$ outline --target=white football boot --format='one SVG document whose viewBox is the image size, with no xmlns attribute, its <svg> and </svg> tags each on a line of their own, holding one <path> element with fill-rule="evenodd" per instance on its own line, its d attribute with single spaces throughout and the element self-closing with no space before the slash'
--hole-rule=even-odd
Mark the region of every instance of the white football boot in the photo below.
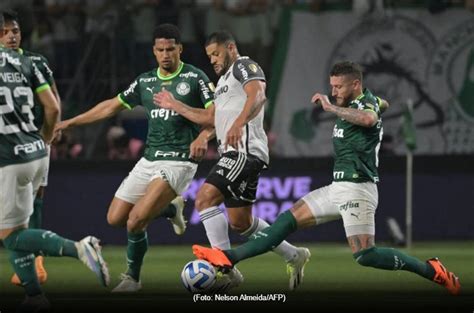
<svg viewBox="0 0 474 313">
<path fill-rule="evenodd" d="M 133 279 L 130 275 L 123 273 L 122 273 L 120 277 L 121 281 L 111 292 L 114 293 L 130 293 L 137 292 L 142 289 L 142 285 L 140 281 L 137 282 L 137 281 Z"/>
<path fill-rule="evenodd" d="M 100 241 L 96 238 L 92 236 L 87 236 L 77 243 L 76 242 L 76 246 L 78 253 L 79 259 L 90 269 L 94 272 L 103 286 L 108 286 L 110 282 L 109 270 L 106 263 L 103 258 L 101 252 L 101 247 L 99 244 Z"/>
<path fill-rule="evenodd" d="M 186 224 L 187 222 L 184 217 L 183 213 L 185 205 L 185 201 L 183 197 L 182 196 L 178 196 L 170 202 L 176 207 L 176 215 L 172 218 L 168 218 L 168 219 L 172 224 L 174 232 L 178 235 L 183 235 L 186 229 Z"/>
<path fill-rule="evenodd" d="M 289 276 L 289 289 L 292 290 L 296 289 L 303 281 L 304 273 L 304 268 L 306 264 L 309 260 L 311 256 L 309 249 L 301 247 L 295 249 L 297 253 L 294 258 L 287 262 L 287 272 Z"/>
</svg>

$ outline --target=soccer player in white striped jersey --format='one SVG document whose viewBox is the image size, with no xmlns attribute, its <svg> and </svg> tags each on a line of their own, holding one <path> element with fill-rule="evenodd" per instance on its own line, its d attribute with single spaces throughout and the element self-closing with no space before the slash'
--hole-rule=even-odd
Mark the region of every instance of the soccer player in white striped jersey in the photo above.
<svg viewBox="0 0 474 313">
<path fill-rule="evenodd" d="M 215 132 L 219 146 L 220 158 L 207 177 L 205 182 L 198 192 L 195 205 L 199 213 L 212 248 L 230 249 L 227 220 L 218 206 L 223 202 L 226 206 L 230 225 L 232 229 L 247 237 L 251 237 L 261 230 L 269 226 L 264 220 L 252 216 L 252 206 L 255 201 L 260 172 L 268 167 L 269 161 L 267 137 L 263 128 L 266 81 L 264 73 L 258 64 L 247 56 L 240 56 L 234 39 L 230 33 L 223 31 L 212 33 L 206 43 L 206 52 L 215 71 L 220 78 L 216 87 L 213 106 L 205 110 L 190 107 L 175 99 L 169 92 L 163 91 L 155 95 L 154 99 L 156 104 L 164 108 L 171 109 L 194 122 L 204 125 L 211 124 L 215 126 Z M 284 241 L 273 250 L 285 259 L 290 277 L 290 289 L 296 288 L 302 281 L 304 266 L 309 259 L 310 253 L 308 249 L 296 247 Z M 244 280 L 238 269 L 234 268 L 217 285 L 221 291 L 237 286 Z"/>
</svg>

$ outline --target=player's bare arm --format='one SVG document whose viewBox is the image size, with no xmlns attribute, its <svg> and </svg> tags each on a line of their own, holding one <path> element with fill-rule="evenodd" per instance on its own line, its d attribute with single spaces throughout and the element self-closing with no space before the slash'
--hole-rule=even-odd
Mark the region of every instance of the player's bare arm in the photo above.
<svg viewBox="0 0 474 313">
<path fill-rule="evenodd" d="M 215 137 L 215 130 L 213 127 L 209 127 L 202 130 L 197 138 L 191 143 L 190 148 L 190 156 L 193 160 L 197 161 L 201 161 L 205 156 L 207 152 L 208 146 L 208 142 Z"/>
<path fill-rule="evenodd" d="M 118 97 L 115 97 L 101 102 L 88 111 L 77 116 L 73 118 L 63 121 L 59 122 L 55 129 L 55 132 L 66 129 L 72 127 L 91 123 L 114 116 L 114 115 L 126 108 L 119 101 Z"/>
<path fill-rule="evenodd" d="M 205 109 L 196 108 L 189 106 L 182 102 L 174 98 L 173 94 L 168 91 L 164 89 L 158 93 L 154 94 L 153 100 L 156 105 L 162 108 L 172 110 L 189 120 L 193 122 L 201 125 L 205 127 L 214 127 L 214 107 L 212 104 L 209 108 Z"/>
<path fill-rule="evenodd" d="M 44 108 L 44 122 L 41 130 L 41 134 L 44 140 L 48 143 L 52 141 L 55 127 L 56 126 L 60 116 L 60 107 L 51 89 L 47 89 L 37 94 L 40 101 Z"/>
<path fill-rule="evenodd" d="M 318 103 L 319 102 L 325 111 L 334 113 L 339 117 L 353 124 L 365 127 L 372 127 L 377 123 L 378 119 L 377 115 L 375 112 L 367 110 L 364 111 L 356 109 L 346 107 L 342 107 L 334 105 L 330 102 L 327 96 L 322 94 L 316 93 L 312 98 L 312 102 Z"/>
<path fill-rule="evenodd" d="M 244 89 L 247 95 L 247 100 L 243 110 L 239 117 L 236 119 L 243 119 L 244 122 L 243 125 L 245 124 L 257 116 L 267 102 L 267 99 L 265 93 L 266 84 L 262 81 L 254 80 L 256 81 L 251 81 L 247 83 L 244 87 Z"/>
<path fill-rule="evenodd" d="M 235 121 L 232 126 L 227 133 L 226 140 L 226 144 L 231 146 L 238 150 L 239 146 L 243 144 L 241 140 L 242 138 L 242 127 L 251 120 L 257 116 L 264 106 L 267 101 L 265 94 L 265 90 L 266 84 L 262 81 L 255 80 L 249 82 L 245 84 L 244 89 L 247 95 L 247 99 L 242 111 Z"/>
</svg>

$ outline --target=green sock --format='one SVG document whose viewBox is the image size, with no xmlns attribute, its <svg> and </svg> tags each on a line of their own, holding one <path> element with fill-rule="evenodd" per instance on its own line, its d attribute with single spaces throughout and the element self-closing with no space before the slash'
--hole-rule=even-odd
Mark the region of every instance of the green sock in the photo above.
<svg viewBox="0 0 474 313">
<path fill-rule="evenodd" d="M 35 256 L 33 253 L 24 251 L 18 251 L 7 249 L 9 253 L 9 260 L 15 272 L 20 279 L 27 295 L 30 296 L 34 296 L 42 293 L 35 269 Z"/>
<path fill-rule="evenodd" d="M 33 207 L 34 209 L 32 215 L 30 216 L 29 225 L 28 227 L 31 229 L 36 229 L 41 227 L 42 223 L 42 217 L 43 199 L 38 197 L 34 198 L 34 203 Z"/>
<path fill-rule="evenodd" d="M 297 224 L 296 220 L 291 212 L 287 211 L 278 216 L 277 220 L 270 226 L 260 231 L 249 237 L 249 241 L 246 243 L 241 245 L 234 249 L 229 250 L 225 250 L 226 255 L 233 264 L 248 258 L 265 253 L 273 249 L 281 243 L 286 237 L 297 229 Z"/>
<path fill-rule="evenodd" d="M 138 233 L 132 233 L 128 233 L 127 258 L 127 266 L 128 264 L 127 274 L 131 276 L 134 280 L 139 281 L 141 268 L 145 254 L 148 248 L 148 241 L 146 232 Z"/>
<path fill-rule="evenodd" d="M 403 270 L 412 272 L 430 280 L 432 280 L 435 274 L 435 272 L 431 265 L 411 256 L 407 255 L 400 251 L 392 248 L 377 247 L 373 247 L 358 252 L 353 255 L 358 263 L 364 266 L 368 266 L 380 269 L 391 270 Z"/>
<path fill-rule="evenodd" d="M 162 210 L 159 216 L 157 216 L 157 218 L 159 217 L 172 218 L 176 216 L 176 207 L 172 204 L 170 203 L 169 205 Z"/>
<path fill-rule="evenodd" d="M 3 241 L 6 248 L 12 250 L 34 253 L 35 255 L 54 256 L 68 256 L 78 258 L 77 250 L 75 246 L 75 242 L 59 236 L 53 232 L 41 229 L 21 229 L 12 233 L 7 237 Z"/>
</svg>

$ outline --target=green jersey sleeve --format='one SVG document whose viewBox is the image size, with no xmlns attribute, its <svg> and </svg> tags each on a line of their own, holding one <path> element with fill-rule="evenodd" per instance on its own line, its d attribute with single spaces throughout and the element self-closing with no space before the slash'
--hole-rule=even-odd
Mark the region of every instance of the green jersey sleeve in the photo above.
<svg viewBox="0 0 474 313">
<path fill-rule="evenodd" d="M 50 89 L 50 85 L 49 84 L 42 73 L 34 62 L 32 62 L 32 70 L 33 68 L 32 75 L 32 86 L 35 92 L 38 93 L 44 90 L 49 89 Z"/>
<path fill-rule="evenodd" d="M 371 111 L 377 114 L 377 116 L 380 116 L 380 110 L 379 105 L 379 101 L 381 100 L 376 97 L 365 95 L 361 96 L 351 102 L 349 106 L 350 107 L 358 110 L 367 111 Z"/>
<path fill-rule="evenodd" d="M 215 88 L 214 84 L 213 84 L 205 73 L 201 71 L 199 71 L 198 81 L 200 98 L 202 103 L 205 108 L 208 108 L 212 103 L 214 99 L 214 94 Z"/>
<path fill-rule="evenodd" d="M 123 105 L 129 109 L 132 109 L 138 105 L 142 105 L 141 101 L 140 88 L 138 88 L 138 85 L 139 77 L 132 82 L 126 90 L 120 93 L 119 92 L 118 98 L 119 100 L 122 104 Z"/>
<path fill-rule="evenodd" d="M 41 56 L 39 62 L 35 62 L 41 72 L 48 83 L 48 84 L 52 86 L 55 83 L 53 73 L 46 58 L 42 56 Z"/>
</svg>

